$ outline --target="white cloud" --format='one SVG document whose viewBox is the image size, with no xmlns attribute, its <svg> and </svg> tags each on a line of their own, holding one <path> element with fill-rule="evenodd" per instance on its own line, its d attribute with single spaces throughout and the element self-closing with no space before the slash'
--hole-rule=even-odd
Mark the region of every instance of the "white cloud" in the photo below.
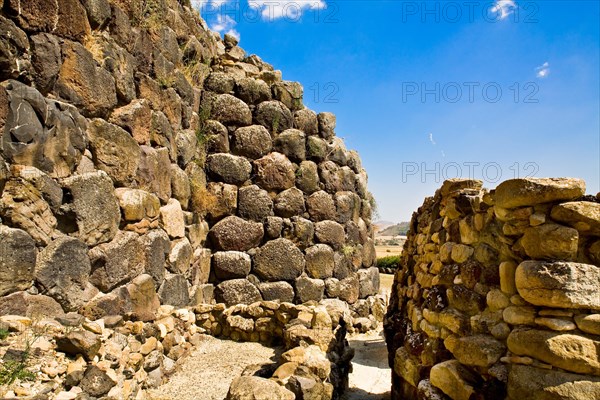
<svg viewBox="0 0 600 400">
<path fill-rule="evenodd" d="M 434 145 L 436 145 L 436 143 L 433 137 L 433 134 L 431 133 L 429 133 L 429 141 Z"/>
<path fill-rule="evenodd" d="M 492 12 L 499 14 L 500 21 L 506 19 L 509 15 L 513 14 L 517 6 L 514 0 L 496 0 L 495 4 L 491 9 Z"/>
<path fill-rule="evenodd" d="M 548 62 L 546 62 L 540 66 L 536 68 L 536 76 L 541 79 L 548 77 L 548 76 L 550 73 L 550 66 Z"/>
<path fill-rule="evenodd" d="M 211 29 L 221 34 L 226 33 L 230 34 L 234 36 L 239 40 L 240 36 L 239 32 L 235 28 L 237 22 L 231 17 L 227 15 L 220 15 L 220 14 L 216 16 L 215 22 L 210 25 Z"/>
<path fill-rule="evenodd" d="M 304 10 L 314 10 L 323 9 L 327 7 L 325 0 L 249 0 L 249 7 L 260 10 L 263 18 L 267 20 L 272 21 L 281 18 L 285 18 L 289 20 L 296 21 L 301 17 Z"/>
</svg>

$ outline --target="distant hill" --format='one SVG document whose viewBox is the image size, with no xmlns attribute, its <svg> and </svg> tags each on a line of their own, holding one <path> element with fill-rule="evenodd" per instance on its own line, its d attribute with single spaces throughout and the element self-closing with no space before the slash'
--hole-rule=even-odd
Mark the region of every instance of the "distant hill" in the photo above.
<svg viewBox="0 0 600 400">
<path fill-rule="evenodd" d="M 377 232 L 385 229 L 396 224 L 395 222 L 381 220 L 373 223 L 376 233 Z"/>
<path fill-rule="evenodd" d="M 376 236 L 392 236 L 407 235 L 409 228 L 410 223 L 408 222 L 403 222 L 389 226 L 384 229 L 381 230 L 376 233 Z"/>
</svg>

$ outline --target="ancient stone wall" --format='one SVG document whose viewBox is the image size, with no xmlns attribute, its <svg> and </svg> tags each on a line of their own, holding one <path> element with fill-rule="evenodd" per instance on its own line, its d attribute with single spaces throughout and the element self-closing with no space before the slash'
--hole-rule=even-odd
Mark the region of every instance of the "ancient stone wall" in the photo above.
<svg viewBox="0 0 600 400">
<path fill-rule="evenodd" d="M 451 399 L 456 400 L 491 399 L 511 399 L 579 400 L 600 398 L 600 234 L 600 197 L 585 196 L 585 183 L 577 179 L 517 179 L 504 182 L 491 192 L 483 188 L 480 181 L 448 180 L 413 216 L 400 270 L 397 274 L 385 324 L 390 364 L 393 368 L 393 399 Z"/>
<path fill-rule="evenodd" d="M 2 1 L 0 20 L 0 314 L 17 314 L 79 312 L 93 320 L 114 314 L 145 321 L 152 320 L 160 303 L 180 307 L 216 301 L 228 305 L 275 300 L 299 303 L 333 297 L 364 308 L 366 298 L 377 293 L 379 285 L 371 226 L 371 197 L 367 190 L 367 176 L 355 151 L 348 151 L 335 133 L 335 115 L 314 112 L 302 106 L 302 85 L 282 80 L 281 73 L 255 55 L 247 56 L 234 37 L 212 34 L 189 2 L 173 0 L 40 0 Z"/>
</svg>

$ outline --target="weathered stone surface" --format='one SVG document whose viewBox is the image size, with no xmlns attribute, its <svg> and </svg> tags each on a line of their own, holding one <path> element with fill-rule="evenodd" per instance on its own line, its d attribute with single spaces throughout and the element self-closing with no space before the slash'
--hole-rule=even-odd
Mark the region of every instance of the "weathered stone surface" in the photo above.
<svg viewBox="0 0 600 400">
<path fill-rule="evenodd" d="M 581 315 L 575 316 L 575 321 L 579 329 L 584 332 L 595 335 L 600 335 L 600 314 L 592 314 L 590 315 Z"/>
<path fill-rule="evenodd" d="M 149 275 L 153 278 L 156 287 L 159 287 L 164 279 L 167 258 L 170 252 L 170 243 L 169 236 L 161 229 L 155 229 L 157 230 L 152 230 L 142 237 L 140 239 L 144 248 L 146 262 L 145 263 L 145 273 Z"/>
<path fill-rule="evenodd" d="M 45 248 L 39 254 L 35 271 L 36 282 L 41 286 L 42 292 L 57 300 L 65 311 L 76 311 L 97 294 L 97 290 L 88 282 L 91 270 L 91 265 L 88 256 L 88 247 L 78 239 L 66 237 L 62 237 L 53 241 Z"/>
<path fill-rule="evenodd" d="M 222 94 L 217 96 L 212 104 L 211 115 L 211 119 L 217 120 L 225 125 L 242 126 L 247 126 L 252 124 L 252 115 L 248 106 L 248 105 L 241 100 L 229 94 Z"/>
<path fill-rule="evenodd" d="M 260 125 L 254 125 L 246 127 L 238 128 L 233 135 L 232 150 L 235 155 L 243 156 L 252 159 L 256 159 L 264 156 L 270 153 L 272 149 L 272 142 L 270 133 L 268 132 L 266 128 Z"/>
<path fill-rule="evenodd" d="M 240 376 L 242 377 L 235 378 L 231 385 L 227 395 L 226 400 L 292 400 L 296 398 L 295 394 L 278 385 L 275 381 L 253 376 Z"/>
<path fill-rule="evenodd" d="M 271 91 L 268 85 L 264 81 L 252 78 L 242 78 L 235 81 L 235 90 L 236 96 L 248 104 L 257 104 L 262 102 L 271 100 Z"/>
<path fill-rule="evenodd" d="M 321 137 L 327 140 L 331 139 L 335 135 L 334 131 L 336 126 L 336 118 L 334 114 L 328 112 L 318 113 L 317 117 L 318 119 L 319 133 Z"/>
<path fill-rule="evenodd" d="M 67 41 L 62 46 L 62 52 L 64 60 L 55 86 L 55 90 L 59 96 L 77 107 L 87 117 L 105 117 L 117 104 L 117 99 L 114 79 L 106 69 L 97 67 L 91 53 L 80 44 Z"/>
<path fill-rule="evenodd" d="M 31 285 L 34 275 L 34 270 L 36 263 L 36 250 L 34 240 L 24 231 L 0 225 L 0 296 L 4 296 L 13 292 L 28 289 Z"/>
<path fill-rule="evenodd" d="M 93 29 L 97 29 L 103 27 L 104 25 L 111 16 L 111 10 L 110 3 L 106 0 L 83 0 L 82 3 L 86 10 L 87 14 L 90 24 Z"/>
<path fill-rule="evenodd" d="M 336 209 L 334 201 L 333 196 L 328 193 L 324 191 L 317 191 L 309 196 L 306 201 L 309 215 L 313 221 L 317 222 L 327 220 L 336 220 Z"/>
<path fill-rule="evenodd" d="M 268 194 L 268 192 L 255 185 L 241 187 L 238 192 L 238 207 L 237 211 L 239 216 L 245 219 L 261 222 L 273 214 L 273 202 Z"/>
<path fill-rule="evenodd" d="M 160 306 L 160 301 L 155 288 L 155 281 L 153 277 L 147 274 L 142 274 L 132 280 L 130 284 L 127 285 L 127 291 L 131 302 L 132 316 L 134 319 L 142 321 L 151 321 L 156 318 L 156 314 Z"/>
<path fill-rule="evenodd" d="M 258 288 L 262 295 L 262 298 L 266 301 L 271 301 L 278 300 L 282 302 L 293 302 L 295 296 L 294 289 L 290 283 L 283 281 L 278 282 L 263 282 L 258 285 Z"/>
<path fill-rule="evenodd" d="M 254 257 L 254 261 L 253 272 L 262 279 L 266 281 L 293 281 L 301 275 L 304 269 L 305 261 L 303 254 L 290 240 L 284 239 L 277 239 L 267 243 L 259 249 Z"/>
<path fill-rule="evenodd" d="M 510 306 L 503 310 L 503 317 L 504 321 L 512 325 L 533 325 L 535 321 L 536 314 L 536 310 L 532 307 Z"/>
<path fill-rule="evenodd" d="M 319 190 L 320 186 L 319 184 L 320 182 L 318 172 L 318 167 L 314 162 L 310 161 L 302 161 L 296 173 L 296 186 L 305 193 L 309 195 Z"/>
<path fill-rule="evenodd" d="M 0 80 L 11 79 L 16 79 L 20 76 L 28 76 L 30 72 L 28 70 L 30 66 L 26 59 L 29 48 L 28 38 L 25 32 L 17 27 L 13 22 L 3 16 L 0 20 L 0 68 L 2 72 L 0 72 Z"/>
<path fill-rule="evenodd" d="M 322 300 L 324 294 L 325 284 L 323 280 L 319 279 L 313 279 L 306 276 L 301 276 L 295 280 L 296 297 L 297 303 L 304 303 L 312 300 L 317 302 Z"/>
<path fill-rule="evenodd" d="M 344 301 L 350 304 L 354 304 L 359 299 L 360 293 L 360 284 L 359 279 L 357 274 L 352 274 L 340 280 L 340 289 L 339 298 Z"/>
<path fill-rule="evenodd" d="M 107 174 L 102 171 L 73 176 L 63 181 L 64 186 L 70 191 L 73 201 L 68 206 L 69 212 L 75 213 L 75 221 L 78 229 L 70 228 L 77 232 L 77 236 L 89 246 L 92 246 L 112 240 L 117 234 L 121 216 L 119 204 L 114 192 L 113 183 Z"/>
<path fill-rule="evenodd" d="M 171 305 L 175 307 L 186 307 L 190 302 L 187 280 L 183 275 L 176 274 L 169 276 L 167 276 L 158 291 L 158 295 L 160 299 L 161 304 Z"/>
<path fill-rule="evenodd" d="M 247 221 L 235 216 L 231 216 L 222 220 L 213 226 L 209 233 L 210 240 L 217 250 L 228 251 L 246 251 L 259 246 L 264 236 L 264 229 L 262 224 L 250 221 Z"/>
<path fill-rule="evenodd" d="M 148 219 L 152 220 L 158 218 L 160 211 L 160 202 L 157 196 L 142 190 L 125 188 L 119 188 L 115 190 L 115 194 L 119 202 L 125 221 L 140 221 L 144 219 Z"/>
<path fill-rule="evenodd" d="M 303 103 L 303 88 L 301 84 L 297 82 L 289 81 L 280 81 L 282 82 L 277 82 L 272 85 L 273 97 L 277 100 L 281 101 L 288 108 L 293 111 L 298 110 L 304 108 Z"/>
<path fill-rule="evenodd" d="M 172 197 L 179 201 L 183 209 L 188 209 L 189 201 L 191 194 L 191 190 L 188 175 L 176 164 L 171 164 L 170 167 L 171 185 L 171 189 Z"/>
<path fill-rule="evenodd" d="M 507 340 L 508 349 L 513 353 L 520 356 L 529 356 L 562 369 L 582 374 L 600 375 L 600 355 L 597 350 L 600 345 L 600 342 L 578 335 L 553 332 L 530 329 L 528 330 L 519 330 L 511 332 Z"/>
<path fill-rule="evenodd" d="M 192 259 L 193 253 L 193 249 L 187 237 L 172 241 L 170 245 L 170 253 L 168 259 L 168 266 L 170 271 L 174 273 L 185 274 L 189 271 Z"/>
<path fill-rule="evenodd" d="M 576 199 L 585 194 L 585 183 L 582 179 L 564 178 L 524 178 L 510 180 L 503 182 L 496 188 L 494 197 L 496 205 L 503 208 L 512 208 L 528 206 L 556 201 L 565 201 Z"/>
<path fill-rule="evenodd" d="M 224 125 L 217 121 L 213 120 L 208 120 L 204 122 L 203 128 L 205 131 L 208 138 L 206 146 L 209 153 L 230 153 L 230 146 L 229 133 L 227 129 Z"/>
<path fill-rule="evenodd" d="M 274 135 L 292 127 L 293 123 L 292 115 L 289 109 L 282 103 L 278 101 L 265 101 L 258 105 L 254 113 L 254 120 L 259 124 L 263 126 Z"/>
<path fill-rule="evenodd" d="M 73 356 L 80 354 L 88 361 L 93 359 L 100 349 L 101 345 L 101 341 L 99 336 L 86 330 L 74 330 L 61 337 L 56 340 L 57 350 Z"/>
<path fill-rule="evenodd" d="M 579 235 L 576 229 L 566 227 L 556 224 L 545 224 L 539 226 L 528 228 L 522 238 L 521 243 L 527 255 L 533 259 L 568 260 L 574 260 L 577 254 Z"/>
<path fill-rule="evenodd" d="M 285 155 L 275 152 L 256 160 L 254 163 L 255 171 L 255 183 L 267 191 L 280 191 L 288 189 L 294 186 L 296 176 L 294 166 Z"/>
<path fill-rule="evenodd" d="M 394 372 L 400 376 L 406 381 L 410 384 L 415 387 L 419 384 L 420 378 L 420 367 L 410 356 L 410 355 L 406 349 L 401 347 L 396 350 L 394 361 Z"/>
<path fill-rule="evenodd" d="M 102 244 L 90 250 L 89 254 L 92 270 L 89 281 L 105 293 L 141 274 L 144 270 L 145 260 L 145 255 L 140 241 L 137 234 L 130 232 L 119 232 L 111 242 Z"/>
<path fill-rule="evenodd" d="M 330 246 L 323 244 L 318 244 L 311 247 L 306 250 L 306 270 L 310 277 L 320 279 L 325 279 L 333 276 L 334 266 L 334 251 Z"/>
<path fill-rule="evenodd" d="M 221 153 L 210 155 L 207 160 L 208 173 L 216 180 L 231 184 L 240 185 L 249 179 L 252 171 L 252 166 L 249 161 L 242 157 L 238 157 L 230 154 Z"/>
<path fill-rule="evenodd" d="M 318 135 L 318 125 L 317 114 L 313 111 L 306 108 L 305 109 L 299 110 L 294 113 L 294 128 L 298 129 L 304 132 L 308 135 Z"/>
<path fill-rule="evenodd" d="M 59 207 L 62 200 L 62 192 L 59 187 L 60 194 L 55 198 L 56 202 L 52 201 L 52 197 L 45 193 L 42 185 L 45 180 L 36 178 L 49 178 L 40 171 L 33 167 L 26 167 L 12 166 L 10 173 L 13 177 L 6 182 L 0 203 L 0 214 L 11 226 L 24 230 L 38 243 L 46 244 L 50 241 L 58 222 L 53 213 Z M 47 201 L 54 202 L 52 206 Z M 52 183 L 56 184 L 50 179 Z"/>
<path fill-rule="evenodd" d="M 523 261 L 516 270 L 516 286 L 519 293 L 526 301 L 534 305 L 561 308 L 583 308 L 600 309 L 600 296 L 598 296 L 598 287 L 600 283 L 600 269 L 592 265 L 566 262 Z"/>
<path fill-rule="evenodd" d="M 358 221 L 360 214 L 361 201 L 359 196 L 354 193 L 350 192 L 337 192 L 334 197 L 336 206 L 336 218 L 337 222 L 344 224 L 350 221 Z"/>
<path fill-rule="evenodd" d="M 138 168 L 140 155 L 140 149 L 136 141 L 132 138 L 130 134 L 118 126 L 108 123 L 102 119 L 94 119 L 89 125 L 88 134 L 90 141 L 90 149 L 92 153 L 95 166 L 109 175 L 117 185 L 130 185 L 135 177 Z"/>
<path fill-rule="evenodd" d="M 455 357 L 463 365 L 483 367 L 489 367 L 496 363 L 505 353 L 506 349 L 505 345 L 490 336 L 480 335 L 461 337 L 452 335 L 444 340 L 444 345 Z"/>
<path fill-rule="evenodd" d="M 148 146 L 141 146 L 139 167 L 136 176 L 139 188 L 147 191 L 156 194 L 163 204 L 168 202 L 171 197 L 171 165 L 168 148 L 160 148 L 156 149 Z"/>
<path fill-rule="evenodd" d="M 370 267 L 372 268 L 358 270 L 359 286 L 360 290 L 359 294 L 360 298 L 365 298 L 372 295 L 376 295 L 379 291 L 380 281 L 378 268 L 374 267 Z"/>
<path fill-rule="evenodd" d="M 216 286 L 215 295 L 217 302 L 224 303 L 229 307 L 238 304 L 251 304 L 263 300 L 259 291 L 252 283 L 245 279 L 234 279 L 225 281 Z"/>
<path fill-rule="evenodd" d="M 6 296 L 0 297 L 0 315 L 16 315 L 25 316 L 31 318 L 49 317 L 52 318 L 64 315 L 64 312 L 62 308 L 55 300 L 48 296 L 40 295 L 32 295 L 26 292 L 20 291 Z"/>
<path fill-rule="evenodd" d="M 328 221 L 320 221 L 315 224 L 315 235 L 318 241 L 322 243 L 327 244 L 331 246 L 336 250 L 340 250 L 345 242 L 345 232 L 343 226 L 336 222 L 327 220 Z"/>
<path fill-rule="evenodd" d="M 171 238 L 181 238 L 185 236 L 185 223 L 182 209 L 180 203 L 174 199 L 170 199 L 166 205 L 160 208 L 160 225 Z"/>
<path fill-rule="evenodd" d="M 53 87 L 59 72 L 60 66 L 62 61 L 61 58 L 60 44 L 58 40 L 55 36 L 46 33 L 42 33 L 31 37 L 32 65 L 36 73 L 34 79 L 37 89 L 44 95 L 48 93 Z"/>
<path fill-rule="evenodd" d="M 436 365 L 432 367 L 430 375 L 431 384 L 440 389 L 451 398 L 455 400 L 468 400 L 476 392 L 472 385 L 468 383 L 469 372 L 456 360 L 450 360 Z"/>
<path fill-rule="evenodd" d="M 301 217 L 296 216 L 289 219 L 284 220 L 282 236 L 287 239 L 291 240 L 298 247 L 303 250 L 314 244 L 314 225 L 312 221 Z"/>
<path fill-rule="evenodd" d="M 296 129 L 288 129 L 278 134 L 274 141 L 274 147 L 275 151 L 282 153 L 292 160 L 298 162 L 305 160 L 306 156 L 306 141 L 304 132 Z"/>
<path fill-rule="evenodd" d="M 5 131 L 10 133 L 2 136 L 3 156 L 7 161 L 18 164 L 33 166 L 47 173 L 52 177 L 61 178 L 69 176 L 79 163 L 86 146 L 87 139 L 85 134 L 86 126 L 86 121 L 72 105 L 45 98 L 36 90 L 19 82 L 11 80 L 3 83 L 1 91 L 6 94 L 4 108 L 0 120 Z"/>
<path fill-rule="evenodd" d="M 221 94 L 228 94 L 234 90 L 235 81 L 233 77 L 225 73 L 219 72 L 212 72 L 208 77 L 204 83 L 206 89 Z"/>
<path fill-rule="evenodd" d="M 276 215 L 285 218 L 290 218 L 294 216 L 300 216 L 304 214 L 306 207 L 305 209 L 304 193 L 295 187 L 283 191 L 276 196 L 274 203 L 274 210 Z"/>
<path fill-rule="evenodd" d="M 251 268 L 251 259 L 249 255 L 243 252 L 231 251 L 226 252 L 217 252 L 212 255 L 212 267 L 218 280 L 224 280 L 240 278 L 246 278 L 250 272 Z"/>
<path fill-rule="evenodd" d="M 580 233 L 600 236 L 600 203 L 589 202 L 585 201 L 581 201 L 579 202 L 570 202 L 557 205 L 552 208 L 551 215 L 552 219 L 569 225 L 578 230 Z"/>
<path fill-rule="evenodd" d="M 225 217 L 235 214 L 238 203 L 238 187 L 234 185 L 231 185 L 218 182 L 210 182 L 207 186 L 202 201 L 202 209 L 209 221 L 217 221 Z"/>
<path fill-rule="evenodd" d="M 95 397 L 101 397 L 107 394 L 111 388 L 115 386 L 117 382 L 114 381 L 107 372 L 94 365 L 90 365 L 87 369 L 81 381 L 80 385 L 84 392 Z"/>
<path fill-rule="evenodd" d="M 596 377 L 579 375 L 552 370 L 544 369 L 521 365 L 512 365 L 509 375 L 507 388 L 509 400 L 528 399 L 555 400 L 585 400 L 600 397 L 600 378 Z"/>
</svg>

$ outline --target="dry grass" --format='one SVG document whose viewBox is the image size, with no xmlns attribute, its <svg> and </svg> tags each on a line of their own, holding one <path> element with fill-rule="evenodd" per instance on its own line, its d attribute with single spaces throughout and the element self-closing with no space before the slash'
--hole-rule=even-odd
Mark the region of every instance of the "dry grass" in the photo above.
<svg viewBox="0 0 600 400">
<path fill-rule="evenodd" d="M 390 256 L 400 255 L 402 252 L 402 246 L 375 246 L 376 250 L 376 254 L 377 258 L 380 258 Z"/>
</svg>

